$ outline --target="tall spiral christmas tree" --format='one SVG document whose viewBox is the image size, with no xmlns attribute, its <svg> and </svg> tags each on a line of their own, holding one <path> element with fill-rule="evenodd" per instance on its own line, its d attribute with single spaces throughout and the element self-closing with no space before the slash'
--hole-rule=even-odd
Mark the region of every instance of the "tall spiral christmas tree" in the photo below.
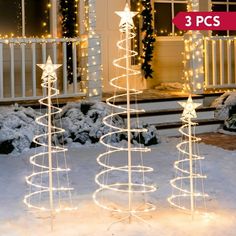
<svg viewBox="0 0 236 236">
<path fill-rule="evenodd" d="M 202 139 L 195 137 L 195 128 L 197 124 L 191 120 L 197 118 L 196 110 L 194 110 L 202 104 L 198 103 L 194 103 L 190 95 L 187 102 L 180 102 L 180 104 L 184 109 L 183 114 L 181 119 L 184 124 L 179 130 L 183 137 L 183 141 L 176 146 L 179 152 L 179 159 L 174 163 L 174 167 L 176 171 L 176 177 L 170 181 L 173 188 L 173 193 L 168 199 L 169 203 L 176 208 L 184 211 L 191 214 L 192 218 L 193 218 L 195 214 L 206 210 L 205 198 L 209 196 L 204 192 L 203 180 L 208 177 L 202 174 L 201 161 L 205 159 L 204 157 L 199 155 L 198 142 Z"/>
<path fill-rule="evenodd" d="M 104 118 L 103 123 L 110 128 L 110 132 L 101 137 L 100 142 L 107 147 L 107 151 L 98 156 L 97 161 L 104 169 L 94 178 L 99 187 L 95 192 L 93 196 L 96 204 L 105 209 L 115 213 L 119 213 L 120 218 L 118 222 L 125 220 L 131 221 L 132 217 L 144 221 L 140 216 L 141 213 L 146 213 L 150 211 L 155 210 L 155 206 L 147 201 L 146 197 L 146 193 L 150 193 L 156 190 L 155 186 L 151 185 L 145 183 L 145 173 L 154 171 L 153 169 L 143 165 L 143 153 L 151 150 L 140 146 L 136 146 L 132 144 L 132 133 L 137 133 L 146 132 L 146 129 L 140 128 L 131 128 L 131 114 L 134 113 L 145 112 L 142 110 L 131 108 L 130 101 L 130 96 L 138 94 L 142 92 L 132 88 L 130 80 L 132 76 L 137 76 L 141 72 L 131 69 L 131 58 L 137 55 L 136 52 L 130 49 L 130 40 L 136 36 L 132 31 L 134 27 L 133 18 L 137 13 L 135 12 L 131 12 L 128 4 L 126 4 L 124 11 L 116 12 L 117 15 L 121 17 L 120 28 L 122 39 L 116 44 L 122 55 L 121 57 L 112 62 L 115 66 L 123 71 L 123 74 L 110 80 L 110 84 L 116 89 L 122 91 L 118 96 L 116 93 L 112 97 L 107 99 L 106 103 L 112 107 L 115 112 Z M 127 119 L 127 126 L 123 128 L 121 127 L 116 127 L 113 122 L 117 115 L 125 115 Z M 120 135 L 127 137 L 127 144 L 116 143 L 110 142 L 114 137 Z M 115 104 L 115 99 L 124 97 L 127 101 L 126 106 L 123 106 Z M 119 82 L 125 78 L 126 83 L 125 87 L 120 86 Z"/>
<path fill-rule="evenodd" d="M 42 146 L 43 151 L 30 157 L 30 162 L 33 166 L 33 173 L 26 177 L 26 181 L 30 188 L 29 193 L 24 198 L 24 202 L 30 209 L 43 212 L 47 212 L 50 214 L 51 224 L 51 228 L 53 228 L 53 221 L 55 214 L 61 211 L 68 211 L 76 209 L 72 206 L 71 191 L 74 189 L 69 186 L 69 180 L 68 173 L 70 170 L 68 167 L 65 153 L 67 149 L 57 144 L 56 135 L 65 132 L 62 128 L 57 127 L 53 125 L 53 117 L 57 114 L 61 112 L 61 109 L 52 104 L 52 98 L 57 96 L 59 94 L 59 90 L 55 88 L 57 80 L 56 71 L 61 65 L 53 64 L 50 57 L 48 57 L 46 64 L 37 65 L 43 70 L 41 87 L 47 92 L 47 96 L 39 100 L 40 104 L 46 107 L 47 111 L 45 114 L 37 118 L 36 122 L 44 127 L 45 127 L 46 132 L 35 136 L 33 140 L 36 145 Z"/>
</svg>

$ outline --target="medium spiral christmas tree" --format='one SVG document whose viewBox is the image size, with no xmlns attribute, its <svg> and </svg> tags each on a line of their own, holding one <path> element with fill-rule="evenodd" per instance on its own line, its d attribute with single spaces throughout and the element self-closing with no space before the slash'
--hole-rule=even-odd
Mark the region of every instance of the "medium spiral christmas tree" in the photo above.
<svg viewBox="0 0 236 236">
<path fill-rule="evenodd" d="M 122 75 L 111 79 L 110 83 L 116 90 L 120 90 L 121 94 L 116 94 L 107 100 L 107 104 L 113 108 L 115 112 L 104 118 L 103 123 L 110 128 L 110 132 L 101 137 L 100 142 L 107 147 L 107 151 L 98 156 L 97 161 L 104 169 L 94 178 L 99 187 L 93 196 L 96 204 L 105 209 L 115 213 L 119 213 L 120 218 L 118 222 L 128 219 L 130 223 L 132 217 L 144 221 L 139 215 L 145 213 L 156 209 L 153 204 L 147 202 L 146 193 L 150 193 L 156 190 L 155 186 L 145 183 L 145 173 L 154 171 L 153 169 L 143 165 L 143 153 L 151 150 L 141 146 L 136 146 L 132 144 L 132 133 L 137 133 L 146 132 L 146 129 L 140 128 L 131 128 L 131 114 L 145 111 L 133 108 L 130 106 L 130 99 L 131 95 L 136 95 L 142 93 L 131 87 L 130 77 L 140 75 L 139 71 L 131 69 L 131 58 L 138 54 L 130 48 L 131 40 L 136 36 L 132 31 L 134 27 L 133 18 L 137 13 L 131 12 L 128 3 L 123 11 L 115 13 L 121 17 L 120 28 L 122 39 L 116 44 L 123 56 L 113 61 L 115 66 L 123 71 Z M 126 117 L 127 127 L 116 127 L 113 122 L 118 114 Z M 127 139 L 127 144 L 113 143 L 114 137 L 124 135 Z M 125 106 L 115 104 L 115 99 L 124 97 L 127 102 Z M 120 82 L 125 79 L 126 86 L 122 87 Z"/>
<path fill-rule="evenodd" d="M 36 121 L 39 125 L 45 127 L 46 132 L 38 135 L 34 137 L 33 141 L 36 145 L 41 146 L 42 152 L 36 154 L 30 157 L 30 162 L 33 166 L 33 173 L 26 177 L 26 181 L 30 188 L 29 194 L 24 197 L 24 202 L 30 209 L 38 211 L 47 212 L 50 214 L 51 222 L 51 227 L 53 227 L 53 220 L 55 213 L 62 211 L 68 211 L 76 209 L 72 206 L 71 191 L 74 189 L 69 186 L 68 172 L 71 170 L 67 166 L 67 162 L 65 154 L 67 149 L 57 143 L 56 135 L 65 132 L 62 128 L 57 127 L 53 125 L 53 117 L 57 114 L 61 112 L 61 108 L 55 107 L 52 103 L 52 98 L 57 96 L 59 94 L 59 90 L 55 88 L 57 80 L 56 71 L 61 65 L 53 64 L 49 56 L 46 63 L 38 65 L 43 70 L 41 86 L 47 94 L 44 98 L 40 99 L 39 103 L 44 106 L 48 110 L 45 114 L 37 118 Z"/>
<path fill-rule="evenodd" d="M 195 126 L 198 124 L 191 120 L 197 118 L 196 110 L 194 110 L 202 104 L 198 103 L 193 103 L 191 96 L 190 95 L 187 102 L 180 102 L 180 104 L 184 109 L 181 120 L 182 120 L 184 124 L 179 130 L 183 137 L 183 141 L 176 146 L 179 152 L 179 159 L 174 163 L 174 167 L 176 171 L 176 177 L 172 180 L 170 182 L 173 188 L 173 193 L 168 199 L 169 203 L 176 208 L 184 211 L 191 214 L 192 218 L 193 218 L 195 214 L 206 210 L 205 199 L 208 195 L 204 191 L 203 180 L 208 177 L 202 174 L 201 161 L 205 159 L 205 158 L 199 155 L 198 142 L 202 139 L 195 137 Z"/>
</svg>

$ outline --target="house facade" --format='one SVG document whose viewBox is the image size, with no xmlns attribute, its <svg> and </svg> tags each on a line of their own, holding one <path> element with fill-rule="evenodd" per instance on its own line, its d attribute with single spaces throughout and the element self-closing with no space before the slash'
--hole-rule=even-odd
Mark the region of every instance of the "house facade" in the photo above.
<svg viewBox="0 0 236 236">
<path fill-rule="evenodd" d="M 53 63 L 62 64 L 62 66 L 58 71 L 58 83 L 55 85 L 59 88 L 61 97 L 85 97 L 88 99 L 100 99 L 101 93 L 101 62 L 100 37 L 95 33 L 96 21 L 96 0 L 90 0 L 83 1 L 75 0 L 71 1 L 47 0 L 43 1 L 25 0 L 18 0 L 13 3 L 8 1 L 1 2 L 0 8 L 2 13 L 0 27 L 1 36 L 0 41 L 0 101 L 35 100 L 42 96 L 44 92 L 41 88 L 41 72 L 37 65 L 45 63 L 48 56 L 52 57 Z"/>
<path fill-rule="evenodd" d="M 156 38 L 153 61 L 153 68 L 154 70 L 153 79 L 143 80 L 138 85 L 139 88 L 144 89 L 154 88 L 162 83 L 184 83 L 184 64 L 183 64 L 185 48 L 184 37 L 185 32 L 178 30 L 171 22 L 175 15 L 180 11 L 187 11 L 187 7 L 191 2 L 195 2 L 199 11 L 236 11 L 236 0 L 199 0 L 195 1 L 177 0 L 152 0 L 154 23 Z M 222 89 L 236 87 L 235 72 L 235 31 L 222 31 L 216 32 L 208 31 L 201 32 L 203 39 L 202 44 L 204 53 L 203 57 L 204 77 L 204 85 L 205 89 Z M 124 0 L 118 0 L 114 1 L 106 0 L 101 0 L 97 6 L 97 32 L 102 36 L 102 57 L 104 68 L 104 82 L 103 80 L 104 91 L 110 91 L 109 79 L 115 76 L 117 72 L 112 65 L 112 60 L 118 57 L 118 52 L 116 48 L 116 43 L 120 36 L 118 31 L 119 19 L 113 12 L 124 9 Z M 132 9 L 138 9 L 137 1 L 130 1 Z M 137 32 L 141 42 L 142 32 Z"/>
<path fill-rule="evenodd" d="M 75 7 L 74 12 L 76 20 L 76 25 L 79 37 L 70 39 L 62 38 L 62 21 L 60 11 L 60 1 L 56 0 L 35 1 L 31 0 L 18 0 L 13 4 L 8 1 L 2 1 L 0 6 L 1 12 L 0 31 L 1 35 L 0 44 L 0 100 L 18 100 L 27 98 L 32 99 L 40 96 L 40 74 L 35 64 L 46 61 L 46 56 L 50 54 L 54 62 L 64 64 L 58 76 L 60 77 L 58 85 L 64 96 L 83 96 L 99 98 L 101 91 L 108 92 L 112 90 L 108 81 L 120 72 L 114 67 L 112 61 L 120 55 L 115 43 L 120 39 L 119 26 L 119 17 L 113 12 L 123 10 L 125 2 L 124 0 L 75 0 Z M 140 89 L 151 89 L 163 83 L 183 83 L 186 79 L 186 71 L 199 70 L 195 68 L 188 68 L 193 62 L 184 65 L 184 54 L 187 50 L 186 42 L 188 42 L 188 34 L 177 29 L 171 22 L 174 16 L 180 11 L 187 11 L 187 7 L 194 2 L 195 10 L 206 11 L 236 11 L 236 0 L 152 0 L 153 15 L 154 19 L 153 24 L 156 36 L 155 48 L 153 56 L 153 79 L 140 78 L 131 84 Z M 236 41 L 234 31 L 228 31 L 210 32 L 202 32 L 201 46 L 202 48 L 201 63 L 203 78 L 196 84 L 197 92 L 202 92 L 203 88 L 208 89 L 223 89 L 236 87 L 236 55 Z M 138 45 L 137 49 L 140 54 L 142 53 L 142 32 L 137 30 Z M 140 7 L 137 0 L 129 0 L 132 10 L 138 11 Z M 72 58 L 72 63 L 68 72 L 68 57 Z M 141 66 L 137 63 L 132 66 L 138 70 Z M 72 78 L 68 82 L 68 73 L 72 74 Z M 104 67 L 101 73 L 101 63 Z M 137 27 L 141 25 L 140 19 Z"/>
</svg>

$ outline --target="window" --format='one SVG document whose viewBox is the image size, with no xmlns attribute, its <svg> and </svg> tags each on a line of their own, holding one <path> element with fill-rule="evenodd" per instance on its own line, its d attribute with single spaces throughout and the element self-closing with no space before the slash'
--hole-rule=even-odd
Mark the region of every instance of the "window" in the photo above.
<svg viewBox="0 0 236 236">
<path fill-rule="evenodd" d="M 211 8 L 213 12 L 223 11 L 225 12 L 229 12 L 236 11 L 236 0 L 214 0 L 210 3 L 212 3 L 212 7 Z M 212 35 L 217 35 L 221 36 L 226 35 L 236 35 L 236 31 L 212 31 Z"/>
<path fill-rule="evenodd" d="M 49 21 L 49 17 L 48 0 L 25 0 L 25 8 L 26 36 L 38 36 L 45 35 L 48 31 Z M 0 1 L 0 34 L 3 36 L 7 35 L 10 36 L 21 36 L 22 19 L 21 16 L 21 0 L 16 0 L 12 1 Z"/>
<path fill-rule="evenodd" d="M 185 32 L 180 30 L 173 25 L 172 23 L 172 19 L 176 16 L 178 12 L 183 11 L 187 11 L 187 1 L 185 0 L 154 0 L 154 22 L 155 32 L 157 36 L 182 36 Z"/>
</svg>

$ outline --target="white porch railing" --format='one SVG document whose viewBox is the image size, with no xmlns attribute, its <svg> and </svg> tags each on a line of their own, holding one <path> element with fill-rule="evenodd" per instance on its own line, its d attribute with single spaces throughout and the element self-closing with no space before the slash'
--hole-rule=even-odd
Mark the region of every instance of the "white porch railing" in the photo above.
<svg viewBox="0 0 236 236">
<path fill-rule="evenodd" d="M 82 81 L 78 78 L 84 74 L 83 71 L 87 69 L 86 61 L 81 59 L 82 51 L 81 53 L 81 45 L 86 39 L 82 41 L 80 38 L 67 39 L 63 38 L 48 39 L 40 38 L 10 38 L 8 39 L 0 39 L 0 101 L 12 101 L 32 99 L 37 99 L 43 95 L 40 84 L 42 71 L 35 65 L 45 63 L 48 55 L 50 55 L 53 61 L 53 63 L 62 64 L 62 68 L 58 70 L 58 82 L 57 86 L 60 91 L 60 97 L 85 96 L 84 82 L 82 77 Z M 73 84 L 68 84 L 67 66 L 68 44 L 73 45 L 69 48 L 71 51 L 72 58 Z"/>
<path fill-rule="evenodd" d="M 232 88 L 236 88 L 236 41 L 235 37 L 227 36 L 228 37 L 214 36 L 210 37 L 205 37 L 204 43 L 205 55 L 205 89 L 219 89 Z"/>
</svg>

